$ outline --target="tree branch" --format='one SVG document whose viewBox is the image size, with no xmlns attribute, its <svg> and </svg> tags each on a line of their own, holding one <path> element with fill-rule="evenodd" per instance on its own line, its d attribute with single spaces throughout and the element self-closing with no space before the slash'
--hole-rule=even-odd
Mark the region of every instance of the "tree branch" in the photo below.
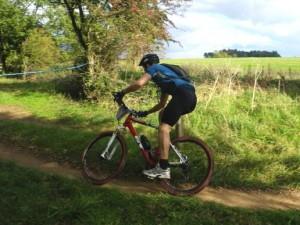
<svg viewBox="0 0 300 225">
<path fill-rule="evenodd" d="M 87 45 L 84 39 L 82 31 L 78 26 L 76 22 L 76 20 L 74 12 L 74 8 L 69 4 L 67 0 L 64 0 L 64 5 L 65 3 L 68 13 L 68 14 L 71 20 L 74 31 L 75 32 L 77 37 L 80 44 L 83 48 L 85 50 L 87 50 Z"/>
<path fill-rule="evenodd" d="M 85 18 L 82 6 L 81 2 L 82 4 L 81 0 L 78 0 L 77 3 L 77 7 L 78 5 L 80 16 L 81 28 L 82 30 L 82 26 L 85 22 Z"/>
</svg>

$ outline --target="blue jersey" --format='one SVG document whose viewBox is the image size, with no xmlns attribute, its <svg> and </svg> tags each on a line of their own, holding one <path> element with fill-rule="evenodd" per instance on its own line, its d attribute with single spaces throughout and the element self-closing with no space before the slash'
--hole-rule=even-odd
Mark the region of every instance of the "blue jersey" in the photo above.
<svg viewBox="0 0 300 225">
<path fill-rule="evenodd" d="M 176 92 L 176 87 L 181 87 L 192 90 L 194 89 L 192 84 L 189 82 L 183 79 L 178 75 L 170 69 L 165 66 L 158 64 L 153 64 L 153 65 L 147 68 L 146 71 L 151 77 L 152 81 L 155 83 L 161 88 L 162 92 L 167 93 L 172 95 Z"/>
</svg>

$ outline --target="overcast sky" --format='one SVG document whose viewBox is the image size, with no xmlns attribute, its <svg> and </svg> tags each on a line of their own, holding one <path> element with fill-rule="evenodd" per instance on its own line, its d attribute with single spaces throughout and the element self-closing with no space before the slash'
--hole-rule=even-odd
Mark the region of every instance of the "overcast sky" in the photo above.
<svg viewBox="0 0 300 225">
<path fill-rule="evenodd" d="M 183 16 L 171 16 L 172 21 L 176 24 L 177 29 L 170 29 L 175 40 L 181 41 L 182 47 L 177 44 L 171 44 L 167 47 L 166 58 L 198 58 L 203 57 L 203 53 L 216 50 L 231 48 L 243 50 L 276 50 L 283 56 L 300 56 L 300 0 L 193 0 L 183 13 Z"/>
</svg>

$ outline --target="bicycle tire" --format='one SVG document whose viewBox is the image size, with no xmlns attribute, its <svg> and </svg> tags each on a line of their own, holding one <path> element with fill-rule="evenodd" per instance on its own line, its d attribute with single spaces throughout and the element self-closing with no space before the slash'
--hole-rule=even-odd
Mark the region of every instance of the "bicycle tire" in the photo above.
<svg viewBox="0 0 300 225">
<path fill-rule="evenodd" d="M 190 137 L 187 136 L 183 137 L 177 138 L 172 141 L 172 144 L 175 145 L 179 143 L 183 143 L 185 142 L 194 144 L 194 145 L 199 147 L 199 151 L 201 148 L 201 150 L 203 154 L 207 158 L 205 159 L 207 164 L 205 174 L 203 174 L 203 178 L 197 184 L 191 188 L 187 189 L 182 189 L 173 185 L 172 182 L 172 167 L 171 170 L 171 178 L 170 180 L 166 179 L 162 179 L 161 182 L 162 187 L 169 193 L 173 195 L 186 196 L 195 194 L 199 192 L 205 188 L 209 183 L 211 179 L 212 176 L 214 163 L 213 162 L 213 157 L 212 152 L 205 142 L 198 138 Z"/>
<path fill-rule="evenodd" d="M 92 162 L 90 162 L 94 157 L 93 154 L 98 154 L 95 158 L 99 158 L 95 165 L 98 167 L 102 166 L 103 167 L 105 162 L 106 163 L 110 161 L 99 156 L 99 155 L 105 149 L 99 144 L 101 140 L 104 142 L 104 146 L 107 146 L 104 138 L 111 138 L 115 131 L 107 131 L 101 133 L 95 138 L 94 138 L 84 151 L 81 158 L 82 160 L 82 170 L 84 177 L 94 184 L 101 185 L 107 183 L 113 179 L 120 174 L 124 167 L 126 162 L 127 156 L 127 148 L 123 137 L 118 132 L 115 139 L 119 145 L 115 151 L 119 151 L 117 156 L 120 157 L 117 160 L 115 167 L 117 168 L 108 169 L 108 174 L 104 175 L 103 169 L 99 171 L 95 172 L 97 168 L 93 168 L 94 171 L 92 171 Z M 99 152 L 97 148 L 97 152 L 92 154 L 92 150 L 97 144 L 100 145 Z"/>
</svg>

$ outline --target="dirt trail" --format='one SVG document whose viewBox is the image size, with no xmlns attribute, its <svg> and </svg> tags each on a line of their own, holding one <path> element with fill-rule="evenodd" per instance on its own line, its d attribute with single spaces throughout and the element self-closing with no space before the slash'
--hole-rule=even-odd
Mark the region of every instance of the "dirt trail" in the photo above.
<svg viewBox="0 0 300 225">
<path fill-rule="evenodd" d="M 279 209 L 285 210 L 292 209 L 296 209 L 300 210 L 300 192 L 291 192 L 283 191 L 278 194 L 274 193 L 255 191 L 244 192 L 244 191 L 233 190 L 221 188 L 216 189 L 208 187 L 194 197 L 207 201 L 214 202 L 233 207 L 250 208 Z M 66 164 L 59 164 L 56 162 L 49 162 L 28 154 L 28 151 L 24 152 L 21 148 L 5 145 L 0 143 L 0 159 L 13 161 L 20 165 L 37 169 L 46 172 L 50 172 L 73 179 L 83 179 L 80 171 L 71 167 Z M 103 186 L 106 187 L 112 187 L 120 190 L 129 192 L 152 193 L 158 192 L 162 190 L 158 184 L 147 182 L 129 182 L 117 180 L 109 184 Z"/>
<path fill-rule="evenodd" d="M 32 116 L 32 114 L 26 111 L 21 107 L 6 105 L 1 105 L 0 108 L 0 119 L 3 120 L 10 120 L 14 119 L 15 120 L 27 118 Z"/>
<path fill-rule="evenodd" d="M 216 189 L 208 187 L 201 192 L 195 196 L 195 197 L 205 201 L 210 201 L 233 207 L 250 208 L 280 209 L 284 210 L 291 209 L 296 209 L 300 210 L 300 191 L 296 192 L 281 191 L 279 194 L 275 193 L 256 191 L 251 191 L 247 192 L 220 188 Z M 49 172 L 64 176 L 73 179 L 83 179 L 80 171 L 71 167 L 67 164 L 59 164 L 56 162 L 51 162 L 40 159 L 33 155 L 27 153 L 31 151 L 24 151 L 23 149 L 12 146 L 5 145 L 0 143 L 0 159 L 13 161 L 20 165 L 37 169 L 45 172 Z M 120 190 L 129 192 L 152 193 L 162 191 L 162 189 L 159 185 L 152 182 L 128 182 L 120 180 L 118 180 L 103 186 L 116 188 Z M 21 119 L 30 120 L 31 114 L 20 107 L 12 106 L 7 106 L 1 105 L 0 110 L 0 119 L 9 120 L 16 120 Z"/>
</svg>

